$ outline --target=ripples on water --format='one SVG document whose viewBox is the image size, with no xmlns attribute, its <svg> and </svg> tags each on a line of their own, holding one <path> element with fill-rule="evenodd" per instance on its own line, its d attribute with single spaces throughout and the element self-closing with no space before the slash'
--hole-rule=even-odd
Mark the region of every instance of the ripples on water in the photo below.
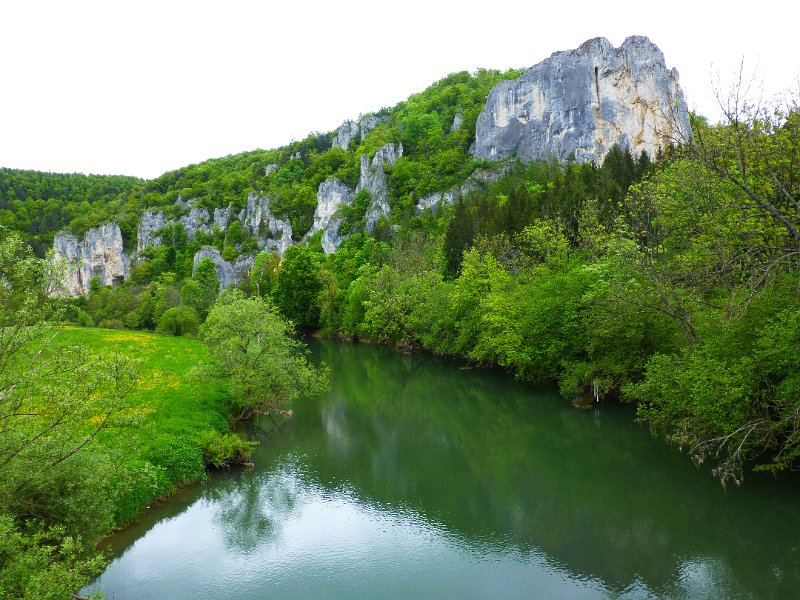
<svg viewBox="0 0 800 600">
<path fill-rule="evenodd" d="M 695 470 L 685 458 L 635 425 L 630 410 L 612 406 L 586 412 L 571 409 L 550 390 L 520 384 L 497 372 L 460 371 L 452 364 L 381 348 L 314 342 L 315 353 L 332 367 L 332 390 L 324 399 L 295 406 L 295 417 L 284 430 L 263 440 L 254 471 L 221 474 L 154 512 L 114 541 L 121 554 L 96 584 L 116 600 L 151 598 L 732 598 L 788 597 L 800 587 L 800 516 L 794 502 L 798 486 L 750 479 L 744 488 L 724 492 L 707 473 Z"/>
</svg>

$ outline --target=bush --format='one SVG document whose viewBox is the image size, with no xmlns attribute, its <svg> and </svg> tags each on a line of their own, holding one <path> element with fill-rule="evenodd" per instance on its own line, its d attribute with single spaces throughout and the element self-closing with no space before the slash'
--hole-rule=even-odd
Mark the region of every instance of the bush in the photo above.
<svg viewBox="0 0 800 600">
<path fill-rule="evenodd" d="M 221 434 L 214 429 L 201 434 L 200 442 L 205 463 L 216 468 L 225 468 L 235 465 L 250 465 L 250 457 L 253 449 L 258 445 L 258 441 L 247 441 L 234 433 Z"/>
<path fill-rule="evenodd" d="M 102 319 L 98 325 L 101 328 L 112 329 L 116 329 L 120 330 L 125 328 L 124 323 L 119 319 Z"/>
<path fill-rule="evenodd" d="M 196 311 L 192 308 L 187 306 L 181 307 L 173 307 L 166 310 L 158 320 L 156 331 L 159 333 L 178 336 L 192 336 L 197 334 L 200 320 Z"/>
<path fill-rule="evenodd" d="M 32 524 L 23 530 L 17 528 L 12 518 L 0 513 L 0 598 L 35 598 L 39 600 L 57 600 L 73 597 L 74 592 L 102 571 L 105 563 L 102 556 L 87 548 L 80 538 L 67 536 L 63 528 L 38 524 Z"/>
<path fill-rule="evenodd" d="M 153 499 L 169 492 L 173 485 L 169 480 L 164 467 L 157 466 L 147 461 L 138 461 L 118 471 L 112 485 L 116 492 L 116 505 L 115 520 L 117 525 L 123 525 L 138 515 Z"/>
</svg>

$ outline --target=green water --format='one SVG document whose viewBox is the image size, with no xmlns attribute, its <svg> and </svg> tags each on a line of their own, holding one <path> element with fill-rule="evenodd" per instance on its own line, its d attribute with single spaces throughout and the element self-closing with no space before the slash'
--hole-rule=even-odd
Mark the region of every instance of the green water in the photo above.
<svg viewBox="0 0 800 600">
<path fill-rule="evenodd" d="M 575 410 L 551 389 L 521 384 L 499 372 L 459 369 L 457 364 L 372 346 L 312 342 L 313 354 L 331 367 L 331 391 L 324 398 L 296 405 L 294 419 L 281 431 L 263 435 L 254 471 L 223 473 L 150 511 L 142 521 L 112 540 L 118 556 L 95 585 L 117 600 L 203 598 L 781 598 L 800 597 L 800 509 L 797 483 L 749 475 L 743 488 L 723 490 L 707 472 L 633 422 L 631 409 L 615 406 L 586 411 Z"/>
</svg>

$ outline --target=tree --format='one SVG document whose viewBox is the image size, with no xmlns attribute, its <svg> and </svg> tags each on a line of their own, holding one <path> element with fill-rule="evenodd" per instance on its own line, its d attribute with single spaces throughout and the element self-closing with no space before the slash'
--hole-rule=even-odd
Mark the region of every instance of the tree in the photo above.
<svg viewBox="0 0 800 600">
<path fill-rule="evenodd" d="M 211 259 L 206 257 L 199 262 L 191 279 L 185 283 L 181 291 L 181 297 L 183 301 L 194 309 L 201 320 L 205 317 L 209 309 L 216 299 L 219 291 L 219 280 L 216 265 Z"/>
<path fill-rule="evenodd" d="M 680 329 L 687 347 L 650 357 L 640 381 L 627 384 L 622 393 L 638 403 L 639 415 L 689 451 L 696 463 L 708 461 L 721 482 L 741 482 L 744 462 L 758 460 L 755 468 L 775 470 L 794 468 L 800 459 L 800 391 L 797 362 L 798 332 L 798 271 L 800 252 L 800 116 L 796 99 L 782 106 L 749 103 L 742 80 L 727 99 L 719 98 L 725 119 L 712 127 L 701 118 L 693 117 L 693 138 L 685 141 L 685 155 L 631 190 L 625 202 L 628 232 L 615 241 L 618 251 L 619 299 L 662 312 Z"/>
<path fill-rule="evenodd" d="M 740 79 L 726 99 L 718 91 L 717 98 L 724 115 L 722 124 L 710 127 L 699 117 L 692 120 L 694 138 L 687 144 L 691 155 L 712 173 L 740 189 L 751 206 L 776 225 L 779 231 L 774 232 L 772 242 L 778 251 L 769 270 L 770 274 L 787 266 L 797 266 L 800 253 L 800 108 L 796 94 L 783 105 L 750 102 L 747 97 L 748 88 L 740 72 Z"/>
<path fill-rule="evenodd" d="M 266 296 L 270 295 L 274 287 L 276 278 L 279 271 L 281 260 L 280 255 L 274 252 L 263 251 L 256 256 L 250 271 L 250 277 L 252 285 L 254 285 L 257 295 L 262 296 Z"/>
<path fill-rule="evenodd" d="M 173 307 L 166 310 L 159 319 L 156 331 L 160 333 L 165 333 L 178 336 L 193 335 L 197 333 L 199 325 L 199 318 L 197 312 L 190 306 L 185 306 L 181 307 Z"/>
<path fill-rule="evenodd" d="M 227 229 L 225 235 L 225 247 L 234 247 L 239 245 L 244 240 L 244 230 L 240 221 L 234 218 Z"/>
<path fill-rule="evenodd" d="M 257 297 L 246 298 L 235 289 L 222 297 L 212 308 L 199 333 L 215 363 L 218 374 L 230 378 L 231 402 L 236 413 L 235 421 L 245 420 L 260 414 L 285 418 L 291 417 L 290 404 L 303 395 L 320 393 L 324 388 L 326 380 L 325 370 L 313 367 L 308 361 L 305 346 L 299 341 L 292 338 L 292 327 L 267 300 Z"/>
<path fill-rule="evenodd" d="M 280 270 L 276 278 L 275 289 L 273 295 L 275 302 L 281 313 L 289 319 L 298 327 L 313 327 L 318 323 L 319 307 L 318 302 L 322 285 L 319 277 L 321 262 L 319 253 L 307 246 L 301 245 L 294 245 L 286 250 Z"/>
<path fill-rule="evenodd" d="M 114 513 L 106 498 L 94 493 L 96 478 L 110 474 L 101 457 L 83 452 L 102 430 L 135 422 L 136 415 L 127 398 L 137 376 L 134 364 L 112 353 L 94 356 L 84 349 L 59 344 L 57 326 L 63 315 L 61 299 L 53 296 L 61 279 L 52 262 L 36 258 L 16 233 L 0 233 L 0 530 L 0 582 L 7 592 L 17 598 L 21 589 L 38 597 L 50 597 L 41 586 L 57 589 L 58 581 L 47 583 L 45 573 L 58 574 L 60 582 L 84 581 L 95 560 L 83 560 L 87 550 L 71 535 L 83 533 L 90 537 L 110 527 Z M 28 524 L 26 530 L 17 530 L 3 514 Z M 31 559 L 15 564 L 15 551 Z M 45 532 L 43 523 L 58 524 Z"/>
</svg>

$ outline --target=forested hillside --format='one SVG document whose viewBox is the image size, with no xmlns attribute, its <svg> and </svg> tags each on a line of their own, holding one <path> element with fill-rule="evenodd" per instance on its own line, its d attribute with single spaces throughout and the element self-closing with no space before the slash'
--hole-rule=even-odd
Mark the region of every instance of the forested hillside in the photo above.
<svg viewBox="0 0 800 600">
<path fill-rule="evenodd" d="M 774 470 L 794 466 L 797 453 L 794 411 L 798 404 L 796 353 L 798 222 L 798 114 L 794 105 L 759 112 L 740 104 L 720 126 L 693 119 L 694 139 L 662 157 L 635 156 L 616 146 L 601 163 L 477 163 L 468 152 L 483 99 L 499 79 L 516 73 L 454 73 L 398 105 L 372 115 L 373 129 L 350 138 L 347 150 L 333 143 L 336 133 L 316 134 L 277 150 L 248 152 L 187 167 L 152 180 L 51 175 L 3 170 L 4 220 L 39 243 L 53 233 L 52 225 L 65 223 L 75 231 L 114 217 L 127 231 L 126 246 L 140 213 L 151 206 L 178 213 L 177 197 L 196 198 L 198 207 L 243 209 L 250 191 L 266 194 L 275 213 L 292 221 L 296 241 L 312 222 L 318 184 L 333 175 L 353 187 L 358 176 L 358 157 L 389 143 L 403 143 L 403 154 L 387 172 L 391 216 L 370 233 L 363 228 L 367 198 L 340 208 L 348 236 L 337 252 L 324 256 L 316 238 L 291 247 L 282 258 L 262 251 L 241 286 L 245 293 L 268 297 L 299 326 L 332 335 L 372 339 L 503 366 L 525 379 L 559 381 L 566 398 L 592 394 L 636 403 L 641 417 L 690 450 L 696 459 L 713 458 L 722 480 L 739 477 L 746 457 Z M 203 244 L 215 245 L 228 259 L 259 249 L 235 219 L 226 230 L 189 238 L 178 223 L 161 230 L 163 245 L 147 248 L 124 284 L 113 287 L 94 286 L 88 297 L 76 300 L 70 311 L 75 322 L 195 335 L 218 294 L 212 264 L 193 269 L 192 257 Z M 425 195 L 462 185 L 477 168 L 495 172 L 450 206 L 444 203 L 421 212 L 415 203 Z"/>
<path fill-rule="evenodd" d="M 77 233 L 83 234 L 86 229 L 111 219 L 118 219 L 123 230 L 135 239 L 135 225 L 119 217 L 125 214 L 124 207 L 132 193 L 140 187 L 143 181 L 133 177 L 46 173 L 28 170 L 19 170 L 0 168 L 0 226 L 20 232 L 41 257 L 52 246 L 54 234 L 60 229 L 68 226 Z"/>
</svg>

